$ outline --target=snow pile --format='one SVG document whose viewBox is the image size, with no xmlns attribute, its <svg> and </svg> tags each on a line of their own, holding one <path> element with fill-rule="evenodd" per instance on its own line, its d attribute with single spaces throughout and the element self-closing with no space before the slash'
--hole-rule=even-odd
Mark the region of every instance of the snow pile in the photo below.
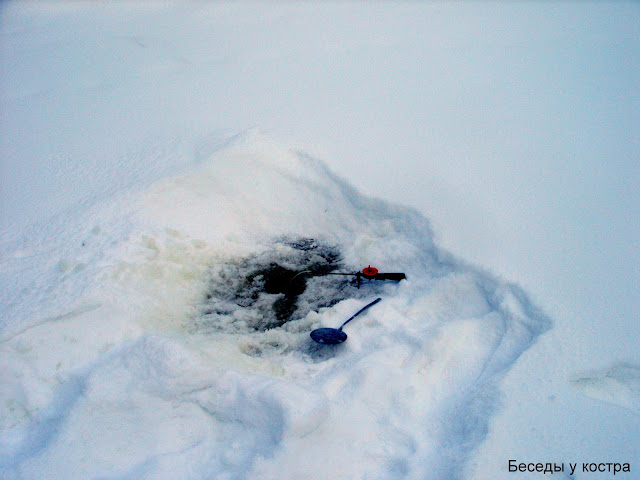
<svg viewBox="0 0 640 480">
<path fill-rule="evenodd" d="M 185 173 L 158 181 L 142 193 L 115 198 L 69 217 L 58 237 L 33 234 L 9 245 L 0 265 L 3 279 L 28 264 L 27 279 L 7 281 L 6 297 L 14 299 L 1 314 L 0 471 L 5 479 L 137 479 L 458 478 L 470 454 L 486 435 L 488 420 L 499 402 L 496 384 L 515 361 L 550 324 L 520 289 L 458 261 L 435 246 L 428 221 L 414 211 L 360 195 L 317 160 L 278 145 L 259 134 L 251 132 Z M 309 331 L 322 326 L 336 327 L 377 295 L 384 300 L 348 325 L 349 341 L 337 346 L 321 346 L 310 341 Z M 385 272 L 405 272 L 408 279 L 399 283 L 364 281 L 359 287 L 348 277 L 309 275 L 329 271 L 356 271 L 370 264 Z"/>
</svg>

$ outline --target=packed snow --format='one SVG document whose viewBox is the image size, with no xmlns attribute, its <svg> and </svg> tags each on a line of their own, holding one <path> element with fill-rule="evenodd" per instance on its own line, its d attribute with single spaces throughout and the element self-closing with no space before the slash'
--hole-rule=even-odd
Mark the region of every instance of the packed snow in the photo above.
<svg viewBox="0 0 640 480">
<path fill-rule="evenodd" d="M 585 375 L 580 375 L 572 381 L 572 386 L 585 395 L 593 398 L 624 407 L 636 412 L 640 412 L 640 369 L 634 365 L 628 364 L 618 364 L 608 369 Z"/>
<path fill-rule="evenodd" d="M 117 3 L 12 1 L 0 3 L 0 479 L 255 479 L 284 478 L 529 480 L 542 477 L 540 471 L 509 471 L 509 462 L 564 464 L 567 470 L 553 477 L 569 479 L 569 462 L 579 463 L 574 479 L 599 478 L 604 474 L 581 470 L 582 462 L 629 462 L 632 470 L 614 478 L 636 479 L 640 446 L 638 326 L 639 133 L 640 117 L 640 10 L 635 3 L 309 3 L 145 2 Z M 317 327 L 336 327 L 377 297 L 383 299 L 344 327 L 349 339 L 337 347 L 315 344 L 308 334 Z M 401 282 L 362 280 L 324 273 L 356 272 L 369 265 L 407 275 Z"/>
<path fill-rule="evenodd" d="M 50 260 L 33 284 L 18 283 L 6 291 L 7 299 L 21 295 L 19 289 L 44 290 L 20 321 L 9 322 L 25 307 L 19 302 L 4 310 L 2 338 L 2 465 L 5 478 L 108 478 L 328 478 L 455 478 L 475 446 L 482 442 L 497 399 L 497 383 L 518 357 L 550 323 L 518 287 L 492 277 L 453 258 L 435 245 L 428 221 L 413 210 L 363 196 L 317 160 L 251 132 L 202 161 L 187 173 L 165 179 L 123 202 L 103 202 L 65 227 L 66 252 L 41 239 L 25 239 L 3 259 L 4 272 L 30 261 Z M 369 264 L 408 275 L 402 282 L 363 280 L 359 288 L 349 277 L 310 276 L 290 303 L 294 310 L 278 317 L 273 311 L 286 292 L 269 291 L 265 267 L 278 265 L 289 278 L 312 269 L 353 272 Z M 376 295 L 384 300 L 349 325 L 349 340 L 338 347 L 315 344 L 308 335 L 315 327 L 339 325 Z M 55 301 L 62 295 L 65 307 Z"/>
</svg>

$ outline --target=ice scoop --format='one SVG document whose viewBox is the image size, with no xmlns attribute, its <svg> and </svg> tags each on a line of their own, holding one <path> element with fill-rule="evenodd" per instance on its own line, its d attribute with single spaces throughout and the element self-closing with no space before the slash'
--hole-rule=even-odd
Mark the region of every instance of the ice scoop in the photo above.
<svg viewBox="0 0 640 480">
<path fill-rule="evenodd" d="M 347 334 L 342 330 L 344 326 L 356 317 L 372 306 L 381 301 L 381 297 L 376 299 L 362 308 L 347 320 L 338 328 L 321 328 L 313 330 L 310 334 L 311 338 L 316 342 L 323 344 L 328 344 L 330 345 L 342 343 L 347 339 Z"/>
</svg>

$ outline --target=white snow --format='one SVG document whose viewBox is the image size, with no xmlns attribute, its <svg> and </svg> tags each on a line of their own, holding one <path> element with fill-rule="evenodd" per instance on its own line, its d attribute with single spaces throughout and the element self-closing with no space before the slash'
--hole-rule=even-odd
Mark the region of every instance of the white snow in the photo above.
<svg viewBox="0 0 640 480">
<path fill-rule="evenodd" d="M 586 376 L 580 376 L 572 381 L 573 387 L 589 397 L 625 407 L 636 412 L 640 411 L 640 371 L 636 366 L 625 364 L 619 364 L 601 372 L 595 372 Z"/>
<path fill-rule="evenodd" d="M 507 462 L 631 462 L 631 471 L 615 478 L 635 478 L 640 451 L 637 328 L 638 134 L 638 10 L 635 5 L 307 4 L 9 2 L 1 5 L 0 27 L 0 479 L 325 479 L 539 478 L 541 473 L 507 472 Z M 284 294 L 266 292 L 266 271 L 273 262 L 293 272 L 317 268 L 338 251 L 335 268 L 354 272 L 368 265 L 408 274 L 403 282 L 364 282 L 360 289 L 343 277 L 307 277 L 290 318 L 280 318 Z M 383 300 L 347 326 L 348 342 L 334 348 L 312 343 L 308 332 L 320 326 L 336 326 L 378 295 Z M 443 249 L 442 244 L 483 267 L 476 267 Z M 525 289 L 484 268 L 517 280 Z M 580 471 L 573 478 L 596 478 Z"/>
</svg>

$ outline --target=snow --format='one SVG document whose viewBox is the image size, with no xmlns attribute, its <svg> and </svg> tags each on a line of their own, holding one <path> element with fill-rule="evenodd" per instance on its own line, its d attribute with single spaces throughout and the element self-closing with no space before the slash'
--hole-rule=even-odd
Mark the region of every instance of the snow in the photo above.
<svg viewBox="0 0 640 480">
<path fill-rule="evenodd" d="M 595 372 L 588 376 L 581 376 L 572 381 L 572 386 L 587 396 L 600 400 L 625 407 L 636 412 L 640 409 L 640 372 L 638 368 L 632 365 L 624 364 L 618 364 L 604 371 Z"/>
<path fill-rule="evenodd" d="M 637 271 L 637 137 L 629 126 L 637 123 L 637 8 L 633 6 L 503 6 L 430 4 L 378 5 L 107 4 L 11 2 L 2 6 L 0 95 L 2 169 L 0 259 L 0 479 L 279 478 L 538 478 L 540 473 L 507 472 L 509 459 L 527 462 L 630 462 L 634 471 L 640 451 L 638 442 Z M 356 271 L 368 265 L 408 274 L 402 283 L 364 281 L 359 289 L 345 277 L 304 276 L 295 295 L 265 286 L 279 273 L 312 271 L 326 264 L 339 271 Z M 308 333 L 317 327 L 336 327 L 377 296 L 384 299 L 345 327 L 349 340 L 336 347 L 313 344 Z M 487 269 L 516 279 L 524 288 Z"/>
</svg>

